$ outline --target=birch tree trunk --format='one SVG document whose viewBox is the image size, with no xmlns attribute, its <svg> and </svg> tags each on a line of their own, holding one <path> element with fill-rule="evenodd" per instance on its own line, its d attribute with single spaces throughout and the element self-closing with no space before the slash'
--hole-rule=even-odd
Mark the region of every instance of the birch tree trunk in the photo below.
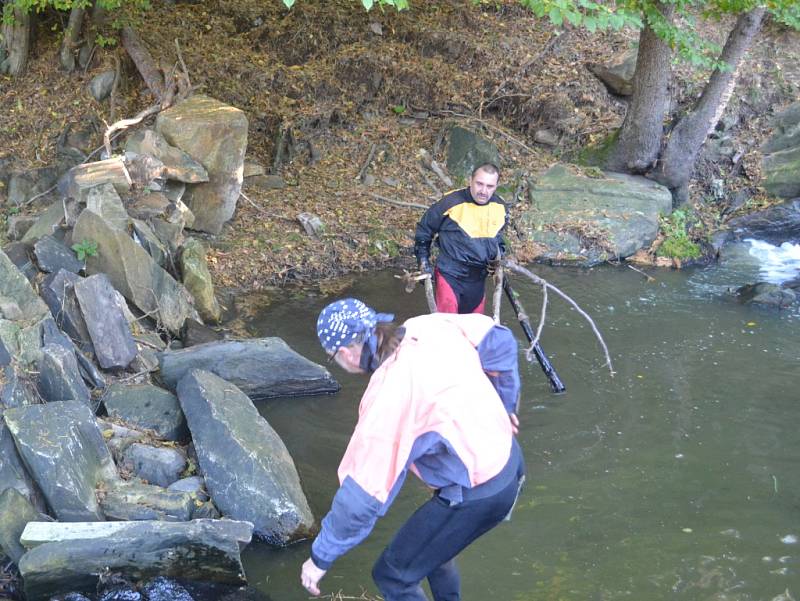
<svg viewBox="0 0 800 601">
<path fill-rule="evenodd" d="M 721 61 L 728 65 L 728 69 L 714 71 L 692 111 L 680 120 L 672 132 L 657 167 L 652 174 L 654 178 L 672 191 L 675 205 L 681 204 L 688 199 L 688 184 L 699 153 L 708 135 L 715 126 L 726 106 L 736 82 L 737 71 L 741 61 L 759 30 L 765 13 L 765 7 L 759 7 L 740 15 L 734 27 L 729 34 L 721 55 Z"/>
</svg>

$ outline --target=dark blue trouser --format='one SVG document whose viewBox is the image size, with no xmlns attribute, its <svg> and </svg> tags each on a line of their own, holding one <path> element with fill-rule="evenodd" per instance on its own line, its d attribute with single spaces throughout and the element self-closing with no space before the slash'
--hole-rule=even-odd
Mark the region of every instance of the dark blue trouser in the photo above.
<svg viewBox="0 0 800 601">
<path fill-rule="evenodd" d="M 435 495 L 415 512 L 400 529 L 376 562 L 372 572 L 373 578 L 386 601 L 424 601 L 426 597 L 420 585 L 421 581 L 427 576 L 435 601 L 460 601 L 460 581 L 455 557 L 474 540 L 498 524 L 511 510 L 519 489 L 519 477 L 513 477 L 508 485 L 492 496 L 476 499 L 468 499 L 451 507 L 447 501 Z M 520 464 L 519 475 L 523 472 Z"/>
</svg>

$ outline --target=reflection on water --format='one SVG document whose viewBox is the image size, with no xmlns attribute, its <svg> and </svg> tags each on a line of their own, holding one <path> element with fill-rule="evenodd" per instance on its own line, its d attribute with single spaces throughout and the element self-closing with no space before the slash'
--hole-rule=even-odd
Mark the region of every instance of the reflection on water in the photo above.
<svg viewBox="0 0 800 601">
<path fill-rule="evenodd" d="M 551 296 L 542 344 L 568 391 L 554 396 L 538 365 L 524 364 L 520 436 L 530 476 L 511 524 L 503 524 L 469 548 L 460 559 L 465 599 L 550 600 L 679 599 L 709 601 L 773 600 L 786 592 L 800 600 L 800 480 L 796 477 L 800 451 L 797 363 L 800 358 L 799 314 L 738 305 L 726 291 L 758 279 L 759 262 L 743 244 L 712 268 L 692 271 L 654 271 L 655 283 L 622 266 L 585 270 L 536 267 L 535 271 L 568 293 L 595 319 L 610 349 L 617 375 L 610 377 L 590 328 L 577 313 Z M 335 396 L 273 400 L 258 407 L 282 436 L 297 463 L 310 504 L 318 516 L 324 515 L 337 486 L 336 469 L 356 419 L 357 404 L 367 380 L 335 370 L 343 390 Z M 393 532 L 428 493 L 411 477 L 400 496 L 367 541 L 336 563 L 323 582 L 323 592 L 376 593 L 369 574 L 373 563 Z M 254 544 L 243 555 L 249 580 L 277 601 L 308 599 L 298 583 L 299 568 L 310 550 L 307 543 L 280 550 Z M 281 336 L 294 348 L 315 361 L 325 360 L 313 332 L 316 314 L 331 298 L 312 298 L 275 305 L 246 325 L 253 336 Z M 367 275 L 344 292 L 403 319 L 425 311 L 423 294 L 406 295 L 391 272 Z M 514 283 L 531 315 L 538 315 L 539 291 L 518 280 Z M 521 334 L 511 314 L 504 312 L 502 320 Z"/>
</svg>

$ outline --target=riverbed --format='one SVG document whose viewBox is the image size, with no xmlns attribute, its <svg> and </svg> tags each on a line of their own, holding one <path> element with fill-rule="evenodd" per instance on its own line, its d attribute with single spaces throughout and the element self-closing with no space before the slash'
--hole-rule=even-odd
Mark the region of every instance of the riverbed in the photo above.
<svg viewBox="0 0 800 601">
<path fill-rule="evenodd" d="M 721 262 L 708 268 L 650 271 L 655 281 L 621 265 L 582 269 L 533 266 L 534 271 L 574 298 L 593 317 L 611 352 L 615 373 L 612 377 L 590 328 L 580 315 L 551 293 L 541 344 L 568 390 L 553 395 L 539 366 L 523 361 L 520 441 L 528 465 L 528 480 L 512 519 L 476 542 L 460 558 L 464 598 L 508 600 L 771 600 L 787 591 L 800 600 L 800 433 L 800 396 L 798 382 L 800 354 L 800 311 L 739 305 L 728 290 L 761 279 L 788 279 L 799 270 L 790 263 L 781 276 L 771 276 L 752 242 L 727 247 Z M 273 400 L 257 405 L 291 450 L 314 513 L 322 518 L 337 487 L 336 468 L 354 426 L 365 377 L 348 375 L 331 365 L 343 388 L 337 395 Z M 378 594 L 369 576 L 372 564 L 395 530 L 430 493 L 411 475 L 390 511 L 365 542 L 337 562 L 322 583 L 323 592 L 353 596 Z M 279 336 L 311 360 L 325 362 L 313 329 L 317 314 L 334 296 L 278 301 L 245 324 L 251 336 Z M 309 542 L 278 550 L 254 543 L 243 554 L 249 582 L 276 601 L 309 599 L 299 584 L 300 565 L 309 556 Z M 407 295 L 391 271 L 362 276 L 336 298 L 355 295 L 382 312 L 393 312 L 401 320 L 427 311 L 422 289 Z M 539 290 L 516 277 L 513 281 L 536 326 L 541 298 Z M 501 319 L 524 340 L 513 315 L 505 305 Z"/>
</svg>

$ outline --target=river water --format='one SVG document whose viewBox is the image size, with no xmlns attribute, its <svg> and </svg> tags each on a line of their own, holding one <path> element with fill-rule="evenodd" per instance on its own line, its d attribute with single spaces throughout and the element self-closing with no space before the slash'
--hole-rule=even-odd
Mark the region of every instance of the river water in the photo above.
<svg viewBox="0 0 800 601">
<path fill-rule="evenodd" d="M 534 266 L 534 271 L 574 298 L 594 318 L 610 349 L 616 374 L 612 377 L 604 366 L 601 350 L 585 320 L 551 293 L 542 344 L 568 391 L 554 396 L 538 366 L 524 362 L 520 438 L 530 474 L 512 519 L 477 541 L 459 557 L 465 600 L 541 601 L 670 600 L 712 601 L 800 599 L 800 393 L 798 387 L 800 352 L 800 312 L 738 305 L 726 290 L 759 280 L 781 281 L 797 275 L 800 261 L 791 258 L 797 247 L 777 248 L 751 243 L 727 247 L 721 263 L 704 269 L 652 271 L 655 283 L 626 267 L 580 269 Z M 323 516 L 337 487 L 336 468 L 354 426 L 365 377 L 347 375 L 333 365 L 343 389 L 338 395 L 272 400 L 258 408 L 280 434 L 294 457 L 314 514 Z M 412 475 L 390 511 L 363 544 L 339 560 L 322 582 L 323 592 L 353 596 L 377 593 L 370 576 L 371 566 L 398 526 L 429 494 Z M 324 361 L 313 330 L 318 311 L 334 298 L 318 297 L 275 303 L 245 325 L 252 336 L 279 336 L 311 360 Z M 254 542 L 243 556 L 250 583 L 277 601 L 309 599 L 299 584 L 299 568 L 310 552 L 308 542 L 277 550 Z M 357 296 L 380 311 L 396 313 L 399 320 L 427 311 L 422 291 L 407 295 L 391 272 L 366 275 L 338 296 Z M 530 314 L 538 316 L 541 294 L 517 277 L 514 284 Z M 512 313 L 502 312 L 504 322 L 523 338 Z"/>
</svg>

